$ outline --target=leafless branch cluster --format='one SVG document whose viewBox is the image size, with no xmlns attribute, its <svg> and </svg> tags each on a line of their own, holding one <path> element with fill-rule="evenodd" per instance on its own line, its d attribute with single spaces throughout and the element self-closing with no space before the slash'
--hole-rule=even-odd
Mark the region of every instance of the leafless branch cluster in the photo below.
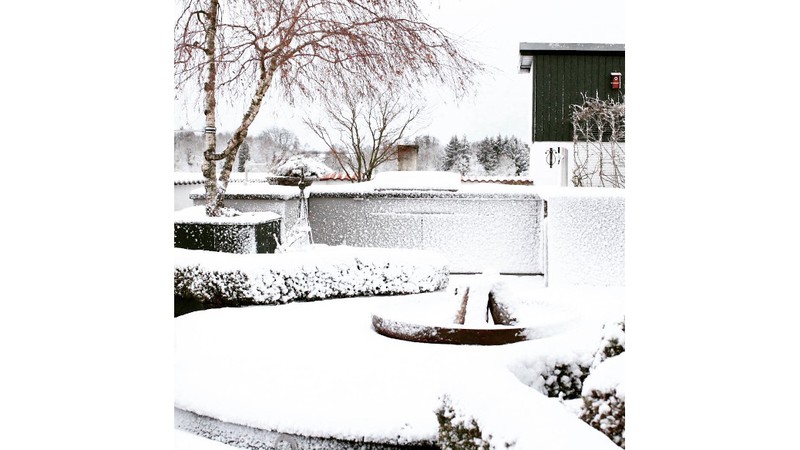
<svg viewBox="0 0 800 450">
<path fill-rule="evenodd" d="M 219 92 L 249 93 L 262 71 L 279 70 L 278 78 L 288 98 L 298 93 L 309 95 L 322 94 L 334 89 L 344 88 L 370 92 L 388 85 L 397 88 L 414 88 L 424 81 L 433 79 L 453 88 L 458 95 L 466 93 L 472 76 L 481 66 L 464 56 L 453 41 L 444 31 L 426 23 L 413 0 L 225 0 L 217 2 L 218 15 L 215 42 L 207 42 L 211 24 L 209 0 L 186 0 L 176 23 L 175 36 L 176 85 L 180 86 L 192 80 L 202 81 L 210 63 L 216 65 Z"/>
<path fill-rule="evenodd" d="M 451 89 L 457 97 L 467 94 L 476 73 L 483 67 L 464 55 L 453 40 L 442 30 L 425 22 L 414 0 L 182 0 L 175 26 L 174 59 L 176 88 L 181 89 L 194 80 L 205 94 L 206 128 L 214 129 L 217 95 L 249 99 L 249 106 L 240 124 L 223 150 L 217 152 L 215 134 L 207 133 L 203 172 L 210 203 L 206 211 L 211 215 L 221 207 L 227 180 L 237 152 L 260 108 L 268 89 L 277 81 L 285 98 L 291 102 L 298 94 L 311 99 L 326 98 L 330 92 L 347 92 L 355 98 L 377 91 L 417 91 L 424 82 L 435 81 Z M 224 162 L 218 186 L 215 171 L 218 160 Z"/>
<path fill-rule="evenodd" d="M 612 99 L 602 100 L 584 95 L 584 103 L 572 106 L 573 142 L 574 146 L 574 167 L 572 179 L 574 186 L 595 186 L 625 188 L 625 168 L 625 104 Z"/>
<path fill-rule="evenodd" d="M 397 157 L 397 145 L 407 133 L 410 125 L 420 116 L 421 108 L 409 105 L 403 101 L 397 92 L 385 91 L 376 95 L 368 95 L 360 98 L 347 94 L 343 98 L 329 97 L 322 103 L 326 119 L 320 120 L 305 118 L 304 122 L 324 143 L 334 157 L 341 170 L 345 171 L 351 180 L 359 182 L 372 179 L 375 169 L 384 163 Z"/>
</svg>

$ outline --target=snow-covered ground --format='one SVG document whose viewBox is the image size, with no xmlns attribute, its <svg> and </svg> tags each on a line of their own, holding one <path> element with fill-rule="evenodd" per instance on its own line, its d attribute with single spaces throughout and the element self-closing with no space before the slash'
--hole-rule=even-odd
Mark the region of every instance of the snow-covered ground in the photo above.
<svg viewBox="0 0 800 450">
<path fill-rule="evenodd" d="M 439 313 L 447 302 L 457 305 L 452 289 L 478 281 L 476 276 L 453 276 L 449 288 L 432 293 L 384 297 L 361 297 L 272 306 L 259 306 L 198 311 L 175 319 L 175 407 L 240 425 L 292 434 L 397 444 L 436 441 L 438 426 L 435 412 L 446 394 L 467 413 L 475 415 L 494 438 L 517 442 L 517 448 L 617 448 L 604 435 L 580 421 L 569 407 L 536 391 L 538 371 L 553 361 L 580 359 L 588 362 L 601 341 L 603 323 L 621 318 L 624 308 L 624 288 L 544 288 L 541 277 L 503 277 L 503 294 L 520 320 L 545 328 L 556 323 L 557 327 L 537 339 L 501 346 L 466 346 L 416 343 L 387 338 L 371 329 L 371 315 L 376 312 L 408 316 L 423 315 L 428 304 Z M 176 430 L 176 449 L 222 448 L 219 443 L 201 441 Z M 199 427 L 193 432 L 215 434 L 212 430 Z"/>
</svg>

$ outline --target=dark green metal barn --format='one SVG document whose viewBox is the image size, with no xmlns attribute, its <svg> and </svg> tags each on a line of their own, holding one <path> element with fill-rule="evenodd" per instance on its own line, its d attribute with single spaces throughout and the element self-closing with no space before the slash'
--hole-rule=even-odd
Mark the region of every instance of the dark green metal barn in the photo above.
<svg viewBox="0 0 800 450">
<path fill-rule="evenodd" d="M 553 141 L 572 141 L 571 109 L 569 105 L 583 103 L 583 94 L 603 99 L 612 98 L 620 103 L 624 100 L 625 90 L 625 53 L 624 44 L 593 44 L 579 43 L 575 44 L 553 43 L 520 43 L 520 72 L 533 72 L 533 113 L 532 142 Z"/>
</svg>

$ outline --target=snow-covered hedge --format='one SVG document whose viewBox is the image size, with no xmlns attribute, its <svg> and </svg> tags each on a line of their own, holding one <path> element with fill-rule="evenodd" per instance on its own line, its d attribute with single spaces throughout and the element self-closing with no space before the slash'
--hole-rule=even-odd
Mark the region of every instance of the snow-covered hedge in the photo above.
<svg viewBox="0 0 800 450">
<path fill-rule="evenodd" d="M 441 397 L 436 413 L 439 425 L 436 445 L 443 450 L 521 450 L 544 449 L 579 450 L 611 450 L 618 448 L 607 437 L 588 426 L 560 404 L 517 382 L 513 374 L 509 372 L 492 372 L 476 366 L 474 373 L 465 373 L 463 378 L 470 381 L 454 380 L 447 388 L 448 393 Z M 483 385 L 477 383 L 481 380 L 492 380 Z"/>
<path fill-rule="evenodd" d="M 483 438 L 481 430 L 474 417 L 467 417 L 461 414 L 456 411 L 449 396 L 445 395 L 439 408 L 435 411 L 439 425 L 437 445 L 441 450 L 490 450 L 490 442 Z"/>
<path fill-rule="evenodd" d="M 407 294 L 436 291 L 447 286 L 449 275 L 448 263 L 442 254 L 425 250 L 314 246 L 311 251 L 276 254 L 235 254 L 175 248 L 174 292 L 177 296 L 222 306 L 233 306 L 251 304 L 281 304 L 294 301 L 314 300 L 338 297 Z"/>
<path fill-rule="evenodd" d="M 625 449 L 625 393 L 623 381 L 623 376 L 625 352 L 609 358 L 599 364 L 591 373 L 585 381 L 582 394 L 583 404 L 581 419 L 610 438 L 613 442 Z"/>
<path fill-rule="evenodd" d="M 616 444 L 625 448 L 625 395 L 623 385 L 624 374 L 625 336 L 625 320 L 623 316 L 620 320 L 607 323 L 603 326 L 603 332 L 600 346 L 595 354 L 589 375 L 584 381 L 581 394 L 583 404 L 580 414 L 581 419 L 606 435 Z"/>
<path fill-rule="evenodd" d="M 605 360 L 618 355 L 625 351 L 625 320 L 623 316 L 620 320 L 604 324 L 602 337 L 600 346 L 595 354 L 592 366 L 593 369 Z"/>
</svg>

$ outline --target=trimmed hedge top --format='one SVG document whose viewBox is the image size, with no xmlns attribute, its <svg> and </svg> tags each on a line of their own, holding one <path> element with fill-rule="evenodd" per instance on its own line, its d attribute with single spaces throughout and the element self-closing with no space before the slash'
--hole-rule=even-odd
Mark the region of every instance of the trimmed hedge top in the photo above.
<svg viewBox="0 0 800 450">
<path fill-rule="evenodd" d="M 447 286 L 449 277 L 448 263 L 441 253 L 424 250 L 350 247 L 344 246 L 317 246 L 310 251 L 275 254 L 237 254 L 175 248 L 174 286 L 176 295 L 222 306 L 233 306 L 253 304 L 281 304 L 294 301 L 316 300 L 339 297 L 408 294 L 436 291 Z"/>
</svg>

